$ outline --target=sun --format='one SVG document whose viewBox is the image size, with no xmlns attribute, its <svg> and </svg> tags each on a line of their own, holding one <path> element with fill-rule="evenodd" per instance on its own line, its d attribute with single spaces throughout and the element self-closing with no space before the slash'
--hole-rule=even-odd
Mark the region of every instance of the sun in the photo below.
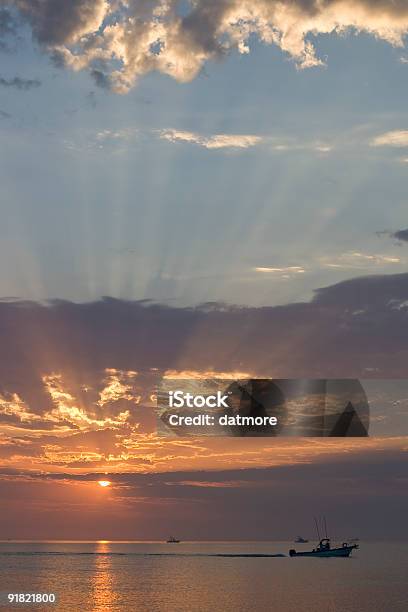
<svg viewBox="0 0 408 612">
<path fill-rule="evenodd" d="M 102 487 L 107 487 L 111 485 L 111 482 L 109 481 L 104 480 L 100 480 L 99 482 L 98 480 L 98 484 Z"/>
</svg>

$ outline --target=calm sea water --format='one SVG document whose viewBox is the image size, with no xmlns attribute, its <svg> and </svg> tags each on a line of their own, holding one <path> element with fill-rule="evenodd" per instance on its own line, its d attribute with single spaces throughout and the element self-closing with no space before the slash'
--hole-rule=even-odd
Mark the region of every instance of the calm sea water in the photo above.
<svg viewBox="0 0 408 612">
<path fill-rule="evenodd" d="M 214 556 L 221 554 L 287 553 L 293 542 L 250 543 L 185 543 L 175 544 L 95 542 L 91 543 L 55 542 L 28 543 L 2 542 L 0 546 L 0 592 L 29 592 L 56 593 L 58 601 L 53 605 L 4 606 L 5 611 L 23 609 L 93 612 L 124 611 L 139 612 L 207 612 L 251 612 L 275 610 L 281 612 L 405 612 L 408 608 L 408 543 L 360 543 L 360 549 L 349 559 L 266 558 L 230 557 Z"/>
</svg>

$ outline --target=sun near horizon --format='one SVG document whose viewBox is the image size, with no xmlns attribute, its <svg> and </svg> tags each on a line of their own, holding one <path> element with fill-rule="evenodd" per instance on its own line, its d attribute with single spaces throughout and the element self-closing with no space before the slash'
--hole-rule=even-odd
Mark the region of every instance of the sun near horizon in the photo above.
<svg viewBox="0 0 408 612">
<path fill-rule="evenodd" d="M 111 484 L 111 482 L 106 480 L 102 480 L 98 481 L 99 486 L 105 488 L 110 486 Z"/>
</svg>

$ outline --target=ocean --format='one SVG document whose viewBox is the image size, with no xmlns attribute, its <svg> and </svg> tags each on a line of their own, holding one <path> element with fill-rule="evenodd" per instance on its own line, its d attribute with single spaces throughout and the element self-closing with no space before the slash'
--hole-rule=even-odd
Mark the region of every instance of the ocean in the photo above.
<svg viewBox="0 0 408 612">
<path fill-rule="evenodd" d="M 0 542 L 0 591 L 4 610 L 19 610 L 89 612 L 127 611 L 134 612 L 256 612 L 261 611 L 302 612 L 405 612 L 408 608 L 408 543 L 360 542 L 360 548 L 348 559 L 323 559 L 276 557 L 247 557 L 239 555 L 266 554 L 287 554 L 290 548 L 307 549 L 311 544 L 300 545 L 289 542 L 206 542 L 170 544 L 153 542 L 8 542 Z M 8 593 L 31 593 L 56 594 L 55 604 L 4 604 Z"/>
</svg>

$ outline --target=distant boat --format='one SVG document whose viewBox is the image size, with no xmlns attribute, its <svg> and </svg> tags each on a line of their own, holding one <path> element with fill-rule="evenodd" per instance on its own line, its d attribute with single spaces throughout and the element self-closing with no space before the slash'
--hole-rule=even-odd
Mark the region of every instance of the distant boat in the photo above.
<svg viewBox="0 0 408 612">
<path fill-rule="evenodd" d="M 180 543 L 180 540 L 175 538 L 174 536 L 170 536 L 167 541 L 167 543 Z"/>
<path fill-rule="evenodd" d="M 295 543 L 307 543 L 310 541 L 307 539 L 302 538 L 304 537 L 298 536 L 297 536 L 296 540 L 295 538 Z"/>
<path fill-rule="evenodd" d="M 360 545 L 344 542 L 341 547 L 331 548 L 330 540 L 329 538 L 325 538 L 319 541 L 318 546 L 311 551 L 306 551 L 298 552 L 292 548 L 289 552 L 289 557 L 349 557 L 353 549 L 358 549 Z"/>
</svg>

